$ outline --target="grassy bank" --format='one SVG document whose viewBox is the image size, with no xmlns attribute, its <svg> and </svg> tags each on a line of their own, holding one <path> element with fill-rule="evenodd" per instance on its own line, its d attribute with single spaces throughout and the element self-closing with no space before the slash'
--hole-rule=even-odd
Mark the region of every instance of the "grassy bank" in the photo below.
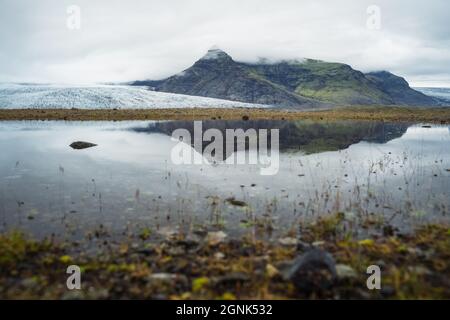
<svg viewBox="0 0 450 320">
<path fill-rule="evenodd" d="M 127 298 L 182 299 L 282 299 L 325 298 L 338 299 L 355 298 L 370 299 L 415 298 L 450 298 L 450 232 L 449 225 L 439 224 L 420 226 L 412 234 L 400 234 L 385 224 L 380 235 L 362 239 L 352 237 L 348 222 L 343 214 L 335 214 L 311 223 L 300 225 L 298 233 L 275 241 L 264 241 L 253 238 L 250 234 L 239 239 L 229 239 L 217 232 L 192 235 L 176 234 L 159 243 L 149 242 L 142 232 L 133 239 L 117 242 L 107 239 L 90 239 L 84 241 L 97 241 L 97 252 L 89 255 L 78 249 L 80 242 L 60 241 L 52 239 L 36 241 L 15 230 L 0 236 L 0 298 L 5 299 L 79 299 Z M 82 289 L 73 291 L 66 290 L 66 267 L 73 264 L 80 266 Z M 367 266 L 376 264 L 381 268 L 381 290 L 368 290 L 366 283 L 368 277 Z M 299 257 L 309 262 L 296 269 Z M 369 226 L 372 220 L 368 218 L 361 222 Z M 298 276 L 289 275 L 292 270 L 299 270 Z M 311 252 L 320 253 L 311 257 Z"/>
<path fill-rule="evenodd" d="M 378 107 L 347 107 L 330 110 L 310 111 L 292 111 L 273 109 L 212 109 L 208 108 L 178 109 L 120 109 L 114 110 L 106 109 L 102 110 L 66 109 L 0 109 L 0 120 L 58 120 L 77 121 L 100 120 L 114 121 L 129 120 L 196 120 L 219 119 L 227 120 L 250 119 L 299 120 L 305 119 L 318 120 L 359 120 L 392 121 L 426 122 L 433 123 L 450 123 L 450 108 L 417 108 L 395 107 Z"/>
</svg>

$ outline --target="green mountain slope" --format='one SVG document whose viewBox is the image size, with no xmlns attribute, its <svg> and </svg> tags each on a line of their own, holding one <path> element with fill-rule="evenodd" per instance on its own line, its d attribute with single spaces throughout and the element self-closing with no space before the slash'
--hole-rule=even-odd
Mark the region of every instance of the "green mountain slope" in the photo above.
<svg viewBox="0 0 450 320">
<path fill-rule="evenodd" d="M 286 61 L 275 64 L 247 64 L 248 67 L 269 80 L 284 86 L 299 95 L 310 98 L 322 101 L 339 104 L 394 104 L 395 102 L 362 73 L 353 69 L 348 65 L 337 63 L 330 63 L 317 60 L 308 59 L 300 62 L 294 61 Z"/>
</svg>

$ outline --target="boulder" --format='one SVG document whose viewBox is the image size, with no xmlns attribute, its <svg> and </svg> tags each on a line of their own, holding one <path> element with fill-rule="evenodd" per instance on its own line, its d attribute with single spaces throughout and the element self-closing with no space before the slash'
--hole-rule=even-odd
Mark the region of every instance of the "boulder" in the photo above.
<svg viewBox="0 0 450 320">
<path fill-rule="evenodd" d="M 81 141 L 76 141 L 78 142 L 74 142 L 69 146 L 72 148 L 78 150 L 89 148 L 97 146 L 97 144 L 95 144 L 87 142 Z"/>
<path fill-rule="evenodd" d="M 299 292 L 309 294 L 313 292 L 320 292 L 330 288 L 336 280 L 337 276 L 335 261 L 331 254 L 325 251 L 318 249 L 312 249 L 296 258 L 287 273 L 288 280 L 291 281 Z"/>
</svg>

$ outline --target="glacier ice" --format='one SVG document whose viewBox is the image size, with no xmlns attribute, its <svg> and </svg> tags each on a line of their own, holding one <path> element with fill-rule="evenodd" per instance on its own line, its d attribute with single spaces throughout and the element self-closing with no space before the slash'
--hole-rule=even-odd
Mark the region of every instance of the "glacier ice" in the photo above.
<svg viewBox="0 0 450 320">
<path fill-rule="evenodd" d="M 138 109 L 143 108 L 184 108 L 203 107 L 216 108 L 243 107 L 247 108 L 256 107 L 268 107 L 266 106 L 237 102 L 226 100 L 169 93 L 159 92 L 148 90 L 147 87 L 141 87 L 122 85 L 85 85 L 81 86 L 61 85 L 5 84 L 0 84 L 0 108 L 78 108 L 83 109 L 134 108 Z"/>
</svg>

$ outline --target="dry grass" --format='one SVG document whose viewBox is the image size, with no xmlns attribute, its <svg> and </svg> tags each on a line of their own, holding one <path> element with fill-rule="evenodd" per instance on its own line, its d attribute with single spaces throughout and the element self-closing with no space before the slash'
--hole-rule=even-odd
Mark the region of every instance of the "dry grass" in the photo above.
<svg viewBox="0 0 450 320">
<path fill-rule="evenodd" d="M 85 109 L 0 109 L 0 120 L 57 120 L 78 121 L 101 120 L 111 121 L 134 120 L 200 120 L 215 119 L 232 120 L 247 119 L 300 120 L 304 119 L 319 120 L 363 120 L 386 121 L 409 121 L 413 122 L 450 123 L 450 108 L 421 108 L 391 107 L 344 107 L 331 110 L 307 111 L 298 111 L 275 109 L 247 109 L 243 108 L 229 109 L 196 108 L 188 109 L 105 109 L 101 110 Z"/>
</svg>

